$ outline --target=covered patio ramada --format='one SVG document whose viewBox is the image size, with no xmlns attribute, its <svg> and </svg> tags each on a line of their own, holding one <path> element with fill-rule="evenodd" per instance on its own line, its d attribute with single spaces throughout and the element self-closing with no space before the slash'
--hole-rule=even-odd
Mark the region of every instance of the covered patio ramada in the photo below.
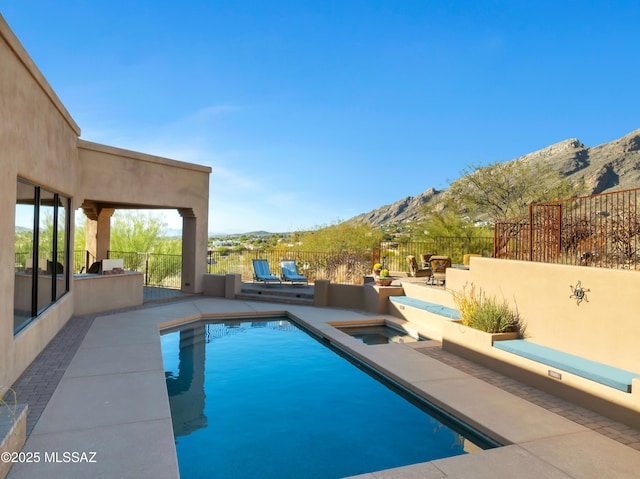
<svg viewBox="0 0 640 479">
<path fill-rule="evenodd" d="M 82 200 L 80 205 L 86 217 L 86 246 L 89 256 L 99 261 L 106 259 L 110 248 L 111 217 L 118 209 L 176 209 L 182 218 L 182 245 L 181 292 L 198 293 L 202 291 L 202 279 L 206 271 L 208 200 L 210 168 L 99 144 L 78 139 L 78 152 L 80 165 L 79 195 Z M 80 287 L 90 293 L 84 295 L 88 302 L 81 298 L 76 299 L 76 314 L 84 314 L 112 308 L 115 301 L 119 301 L 116 306 L 125 307 L 142 303 L 142 279 L 119 278 L 114 281 L 100 277 L 98 289 L 106 294 L 93 294 L 92 278 L 83 277 Z M 116 291 L 105 289 L 105 282 L 113 282 Z M 123 288 L 117 281 L 133 281 L 129 287 Z"/>
</svg>

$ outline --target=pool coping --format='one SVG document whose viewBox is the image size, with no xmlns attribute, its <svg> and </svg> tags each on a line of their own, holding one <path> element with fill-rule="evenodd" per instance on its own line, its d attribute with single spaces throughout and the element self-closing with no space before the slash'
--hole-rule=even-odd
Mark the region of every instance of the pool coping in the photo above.
<svg viewBox="0 0 640 479">
<path fill-rule="evenodd" d="M 496 449 L 383 471 L 373 472 L 354 477 L 363 478 L 430 477 L 537 477 L 637 477 L 640 466 L 640 452 L 436 360 L 405 344 L 366 345 L 327 323 L 395 318 L 361 311 L 204 297 L 97 317 L 85 337 L 28 439 L 23 452 L 96 452 L 95 463 L 55 463 L 47 462 L 15 464 L 8 478 L 47 477 L 150 477 L 179 478 L 160 348 L 160 328 L 215 315 L 240 318 L 247 315 L 285 313 L 315 333 L 375 367 L 405 387 L 506 445 Z"/>
</svg>

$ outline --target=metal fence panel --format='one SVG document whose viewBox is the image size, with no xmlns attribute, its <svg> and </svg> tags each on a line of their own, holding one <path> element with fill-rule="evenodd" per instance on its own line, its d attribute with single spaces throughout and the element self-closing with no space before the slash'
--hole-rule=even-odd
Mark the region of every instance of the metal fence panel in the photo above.
<svg viewBox="0 0 640 479">
<path fill-rule="evenodd" d="M 529 215 L 495 223 L 494 231 L 495 257 L 509 259 L 636 270 L 640 268 L 639 264 L 640 246 L 640 217 L 638 213 L 638 194 L 640 188 L 615 192 L 530 205 Z"/>
</svg>

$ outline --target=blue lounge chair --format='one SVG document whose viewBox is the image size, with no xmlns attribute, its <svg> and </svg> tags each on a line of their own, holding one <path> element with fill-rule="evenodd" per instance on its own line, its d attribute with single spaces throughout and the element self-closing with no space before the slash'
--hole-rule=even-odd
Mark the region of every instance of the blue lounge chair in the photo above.
<svg viewBox="0 0 640 479">
<path fill-rule="evenodd" d="M 253 259 L 254 277 L 254 281 L 262 281 L 265 286 L 271 283 L 281 284 L 280 278 L 271 274 L 269 267 L 268 261 L 264 259 Z"/>
<path fill-rule="evenodd" d="M 281 266 L 282 274 L 282 279 L 293 284 L 303 284 L 308 285 L 308 278 L 299 274 L 297 270 L 296 262 L 291 260 L 284 260 L 280 262 Z"/>
</svg>

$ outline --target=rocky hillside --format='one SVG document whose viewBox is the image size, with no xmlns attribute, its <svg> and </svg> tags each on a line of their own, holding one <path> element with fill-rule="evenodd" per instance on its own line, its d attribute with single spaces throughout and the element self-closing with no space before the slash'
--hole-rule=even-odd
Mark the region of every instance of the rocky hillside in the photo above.
<svg viewBox="0 0 640 479">
<path fill-rule="evenodd" d="M 368 223 L 372 225 L 378 225 L 403 222 L 419 219 L 420 213 L 424 205 L 434 200 L 434 199 L 441 193 L 433 188 L 429 188 L 428 190 L 419 195 L 406 197 L 390 205 L 384 206 L 367 213 L 356 216 L 348 221 L 355 221 Z"/>
<path fill-rule="evenodd" d="M 545 163 L 557 170 L 561 178 L 565 178 L 575 185 L 581 185 L 575 194 L 586 195 L 640 187 L 640 128 L 617 140 L 594 147 L 588 147 L 577 139 L 568 139 L 510 161 Z M 349 222 L 365 222 L 375 226 L 412 221 L 421 219 L 425 203 L 437 207 L 447 190 L 440 191 L 430 188 L 420 195 L 406 197 L 394 203 L 351 218 Z"/>
</svg>

